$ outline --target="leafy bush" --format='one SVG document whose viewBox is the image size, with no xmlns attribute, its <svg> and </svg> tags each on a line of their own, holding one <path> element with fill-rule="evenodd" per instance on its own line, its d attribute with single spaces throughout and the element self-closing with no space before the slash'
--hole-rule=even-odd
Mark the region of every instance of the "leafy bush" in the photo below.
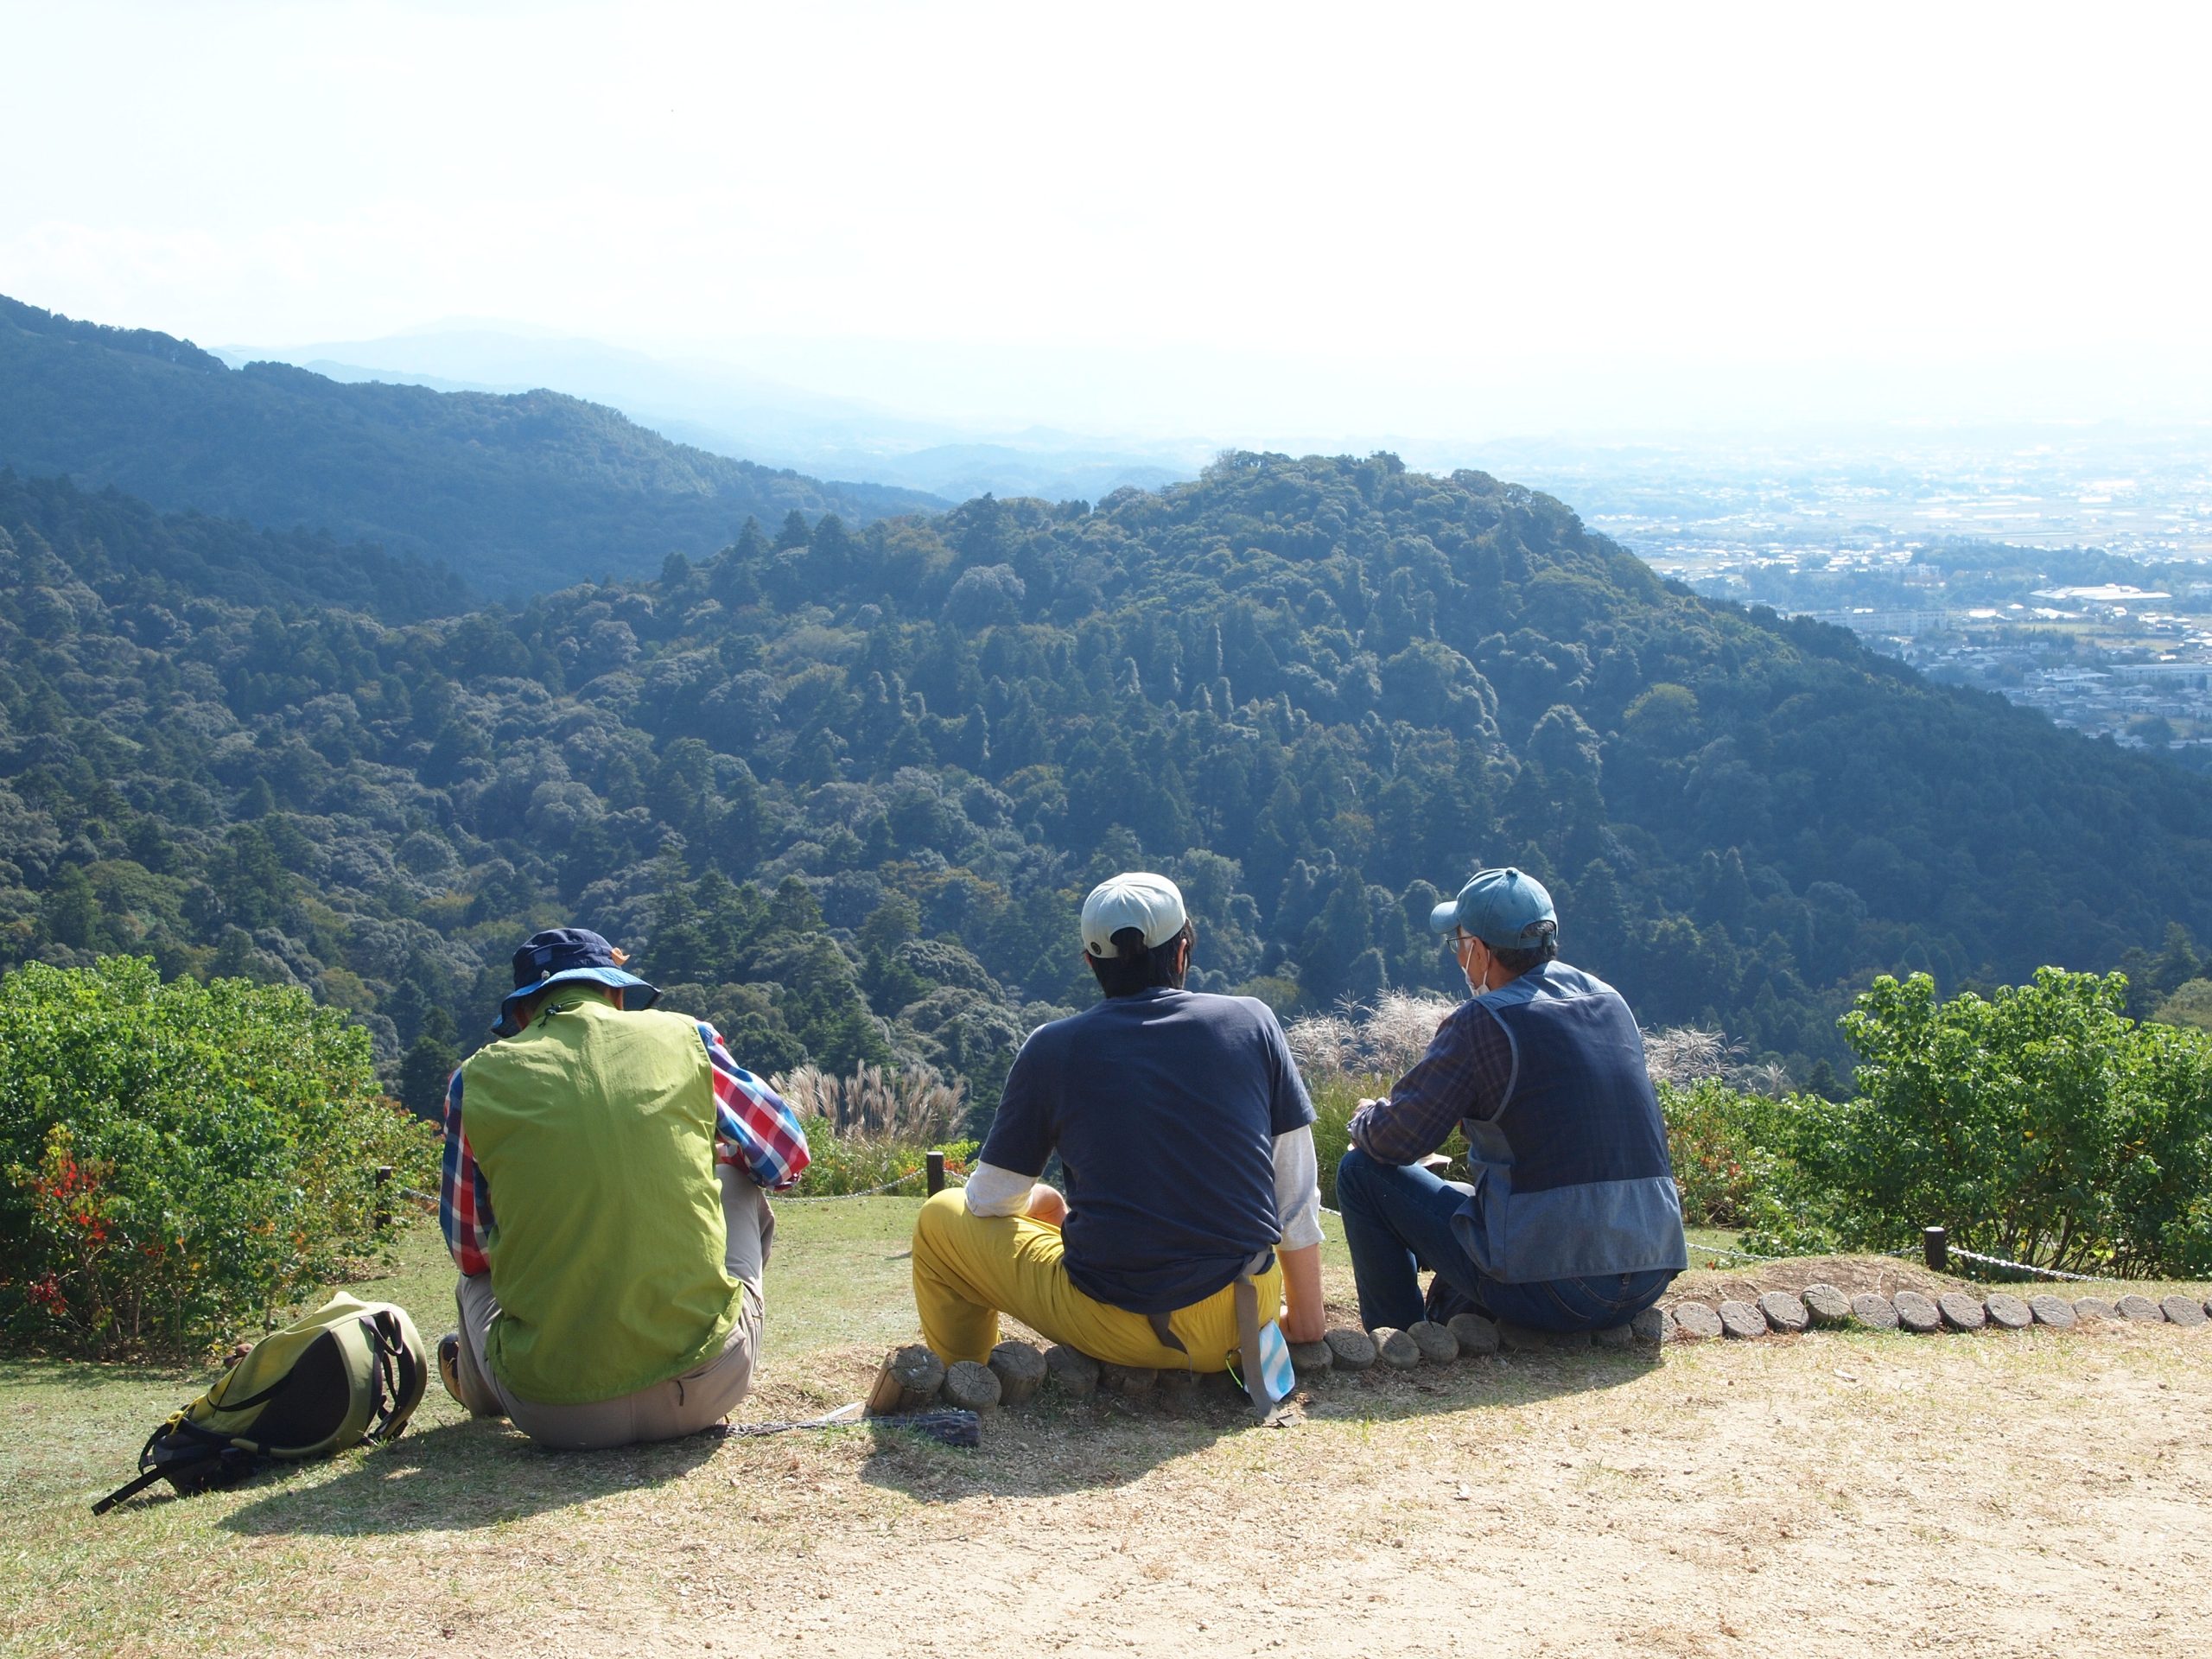
<svg viewBox="0 0 2212 1659">
<path fill-rule="evenodd" d="M 1686 1223 L 1694 1226 L 1740 1228 L 1747 1224 L 1758 1193 L 1775 1178 L 1777 1160 L 1770 1144 L 1775 1103 L 1736 1090 L 1717 1078 L 1705 1078 L 1687 1086 L 1662 1082 L 1656 1085 Z"/>
<path fill-rule="evenodd" d="M 1910 1241 L 1923 1224 L 1943 1224 L 1957 1244 L 2010 1259 L 2069 1269 L 2199 1274 L 2212 1271 L 2212 1043 L 2196 1031 L 2126 1019 L 2126 980 L 2044 968 L 2029 985 L 1939 1001 L 1929 976 L 1878 977 L 1841 1024 L 1861 1058 L 1854 1098 L 1839 1104 L 1808 1097 L 1791 1102 L 1785 1134 L 1807 1181 L 1822 1194 L 1836 1230 L 1847 1243 L 1883 1248 Z"/>
<path fill-rule="evenodd" d="M 945 1152 L 947 1173 L 956 1178 L 969 1173 L 979 1143 L 967 1141 L 941 1143 L 837 1129 L 828 1118 L 815 1116 L 803 1119 L 811 1157 L 793 1196 L 809 1199 L 862 1193 L 906 1177 L 918 1177 L 925 1166 L 927 1151 L 937 1149 Z M 918 1178 L 898 1189 L 900 1196 L 919 1196 L 924 1187 Z"/>
<path fill-rule="evenodd" d="M 162 982 L 150 961 L 115 957 L 83 969 L 30 963 L 0 981 L 0 1327 L 9 1342 L 99 1354 L 194 1355 L 376 1248 L 374 1167 L 392 1165 L 402 1185 L 429 1185 L 435 1175 L 437 1136 L 386 1101 L 376 1083 L 367 1034 L 300 991 L 234 981 Z"/>
<path fill-rule="evenodd" d="M 1656 1086 L 1686 1225 L 1736 1230 L 1745 1249 L 1775 1255 L 1804 1254 L 1832 1249 L 1834 1240 L 1824 1220 L 1826 1208 L 1789 1152 L 1789 1130 L 1797 1103 L 1735 1087 L 1719 1077 L 1705 1077 L 1684 1085 L 1660 1080 Z"/>
</svg>

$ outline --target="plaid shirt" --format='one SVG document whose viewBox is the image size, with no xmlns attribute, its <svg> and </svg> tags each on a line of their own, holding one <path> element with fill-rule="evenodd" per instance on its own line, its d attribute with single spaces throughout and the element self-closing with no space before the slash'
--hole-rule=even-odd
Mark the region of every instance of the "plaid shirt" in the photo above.
<svg viewBox="0 0 2212 1659">
<path fill-rule="evenodd" d="M 788 1192 L 808 1165 L 810 1154 L 796 1115 L 766 1082 L 737 1065 L 712 1026 L 699 1021 L 696 1028 L 708 1053 L 716 1103 L 715 1162 L 739 1166 L 755 1184 L 772 1192 Z M 445 1117 L 446 1139 L 441 1199 L 441 1224 L 451 1254 L 463 1275 L 477 1275 L 491 1270 L 486 1249 L 494 1224 L 489 1187 L 467 1142 L 462 1122 L 463 1074 L 457 1069 L 449 1082 Z"/>
<path fill-rule="evenodd" d="M 1374 1101 L 1357 1112 L 1349 1128 L 1352 1141 L 1380 1162 L 1407 1166 L 1439 1149 L 1462 1120 L 1488 1121 L 1503 1107 L 1514 1077 L 1515 1058 L 1510 1040 L 1496 1015 L 1478 1000 L 1469 999 L 1444 1019 L 1423 1058 L 1396 1083 L 1387 1099 Z"/>
</svg>

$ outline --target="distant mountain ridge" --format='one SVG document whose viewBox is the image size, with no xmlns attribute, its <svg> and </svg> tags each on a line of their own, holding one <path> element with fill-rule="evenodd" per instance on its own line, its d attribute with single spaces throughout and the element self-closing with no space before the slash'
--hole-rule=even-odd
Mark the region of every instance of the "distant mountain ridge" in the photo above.
<svg viewBox="0 0 2212 1659">
<path fill-rule="evenodd" d="M 1095 499 L 1126 486 L 1152 488 L 1190 478 L 1222 446 L 1193 437 L 1178 441 L 1112 438 L 1035 426 L 1007 430 L 905 413 L 859 398 L 827 394 L 700 355 L 666 359 L 596 341 L 462 319 L 394 336 L 274 347 L 222 346 L 216 353 L 234 367 L 256 360 L 284 361 L 343 382 L 373 381 L 503 395 L 546 387 L 607 406 L 678 443 L 820 477 L 859 478 L 961 501 L 982 495 Z"/>
<path fill-rule="evenodd" d="M 503 397 L 382 384 L 344 385 L 287 365 L 257 362 L 232 371 L 214 355 L 164 334 L 82 322 L 0 296 L 0 461 L 27 474 L 65 474 L 85 486 L 116 486 L 159 507 L 242 518 L 275 528 L 299 525 L 447 564 L 488 595 L 508 598 L 607 575 L 629 579 L 656 572 L 671 551 L 702 557 L 730 542 L 749 516 L 773 524 L 795 509 L 811 521 L 831 513 L 855 524 L 946 505 L 918 491 L 815 480 L 672 442 L 608 409 L 549 391 Z"/>
</svg>

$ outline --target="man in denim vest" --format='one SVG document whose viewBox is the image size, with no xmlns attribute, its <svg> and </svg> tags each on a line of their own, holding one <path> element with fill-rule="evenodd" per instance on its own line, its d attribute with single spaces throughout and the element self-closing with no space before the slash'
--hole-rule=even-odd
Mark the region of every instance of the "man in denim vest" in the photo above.
<svg viewBox="0 0 2212 1659">
<path fill-rule="evenodd" d="M 1536 1328 L 1571 1332 L 1619 1326 L 1654 1303 L 1688 1262 L 1680 1208 L 1658 1103 L 1646 1070 L 1639 1029 L 1622 997 L 1605 983 L 1558 960 L 1554 907 L 1543 886 L 1516 868 L 1483 870 L 1431 915 L 1432 928 L 1446 935 L 1473 995 L 1443 1020 L 1424 1058 L 1382 1099 L 1361 1103 L 1337 1187 L 1365 1325 L 1397 1327 L 1463 1308 Z M 1459 1126 L 1466 1135 L 1471 1183 L 1448 1183 L 1420 1165 Z M 1437 1275 L 1426 1305 L 1416 1274 L 1425 1268 Z"/>
</svg>

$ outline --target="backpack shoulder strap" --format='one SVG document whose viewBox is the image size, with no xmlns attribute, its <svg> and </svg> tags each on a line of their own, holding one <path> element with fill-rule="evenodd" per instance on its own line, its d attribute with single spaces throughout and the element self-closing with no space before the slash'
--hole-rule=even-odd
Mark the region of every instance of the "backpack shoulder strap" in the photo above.
<svg viewBox="0 0 2212 1659">
<path fill-rule="evenodd" d="M 94 1503 L 91 1511 L 95 1516 L 105 1515 L 121 1502 L 167 1478 L 167 1472 L 156 1468 L 142 1473 Z"/>
<path fill-rule="evenodd" d="M 372 1421 L 365 1437 L 372 1441 L 390 1440 L 402 1434 L 424 1393 L 428 1378 L 427 1357 L 410 1321 L 397 1307 L 385 1305 L 360 1322 L 371 1342 L 377 1373 Z"/>
</svg>

